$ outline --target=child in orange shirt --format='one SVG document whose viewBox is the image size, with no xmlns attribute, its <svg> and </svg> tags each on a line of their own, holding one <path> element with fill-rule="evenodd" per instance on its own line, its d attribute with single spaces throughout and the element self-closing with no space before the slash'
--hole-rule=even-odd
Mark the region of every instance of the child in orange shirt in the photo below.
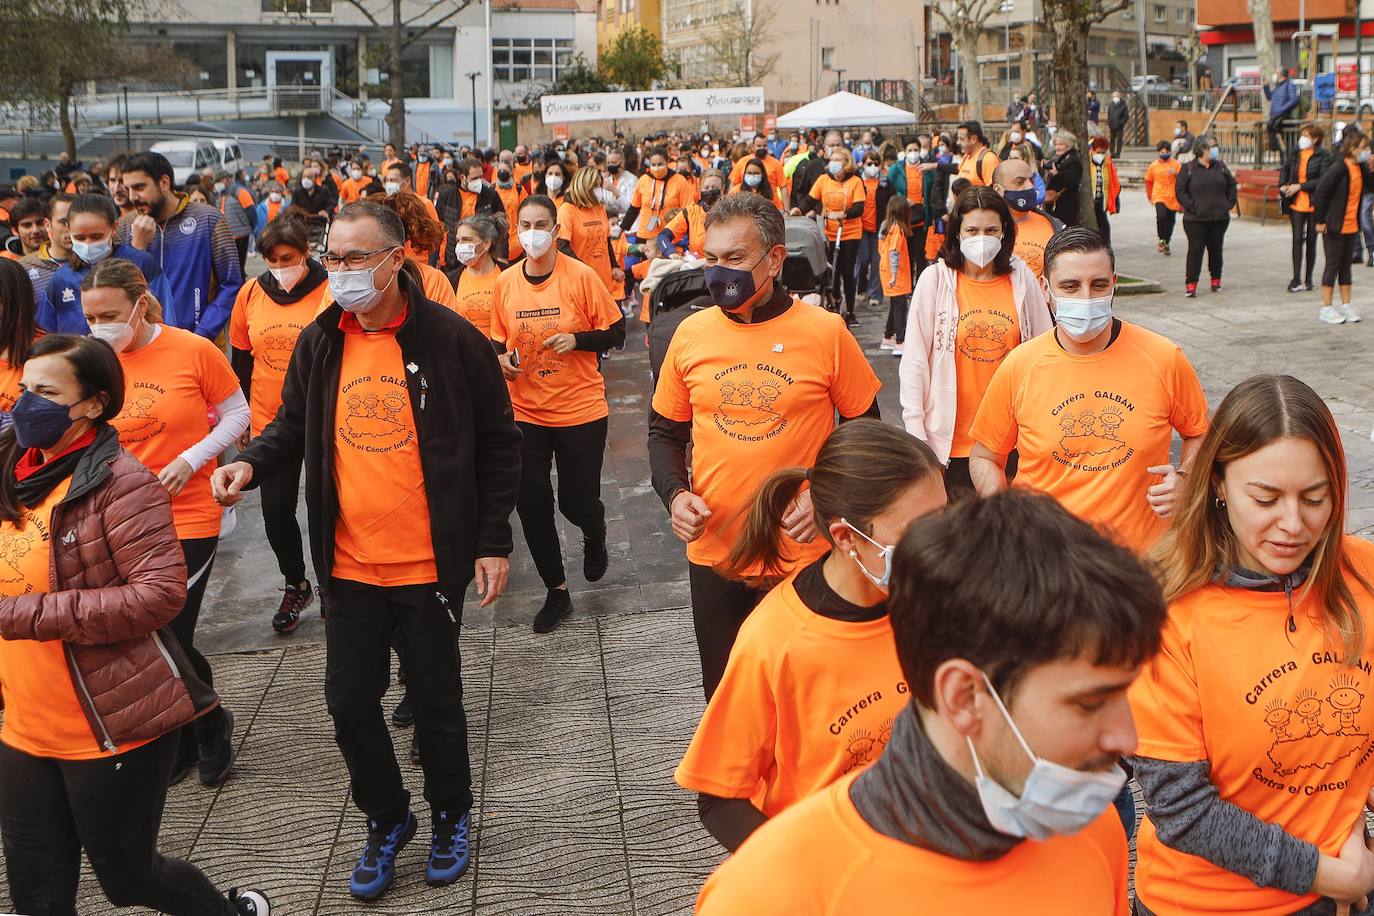
<svg viewBox="0 0 1374 916">
<path fill-rule="evenodd" d="M 817 529 L 833 547 L 826 555 L 788 576 L 764 597 L 741 627 L 719 686 L 711 699 L 675 777 L 681 787 L 698 792 L 702 823 L 731 852 L 760 824 L 843 775 L 867 765 L 883 751 L 894 717 L 907 703 L 905 684 L 895 653 L 886 605 L 891 547 L 912 520 L 946 504 L 940 465 L 929 448 L 908 434 L 881 421 L 860 418 L 838 427 L 821 447 L 813 468 L 791 467 L 776 471 L 763 485 L 751 506 L 749 519 L 728 560 L 726 574 L 761 567 L 768 574 L 781 569 L 781 532 L 775 523 L 809 481 Z"/>
<path fill-rule="evenodd" d="M 889 199 L 883 224 L 878 231 L 878 261 L 876 267 L 883 292 L 889 301 L 887 323 L 881 349 L 890 350 L 898 357 L 902 355 L 913 284 L 910 259 L 911 205 L 906 196 L 892 195 Z"/>
</svg>

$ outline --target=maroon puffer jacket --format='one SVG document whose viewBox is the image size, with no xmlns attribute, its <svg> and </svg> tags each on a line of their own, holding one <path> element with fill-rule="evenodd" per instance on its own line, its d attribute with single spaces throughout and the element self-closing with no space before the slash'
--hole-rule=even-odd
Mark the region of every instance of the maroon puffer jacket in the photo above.
<svg viewBox="0 0 1374 916">
<path fill-rule="evenodd" d="M 219 704 L 216 695 L 196 678 L 175 636 L 158 631 L 176 617 L 185 602 L 187 576 L 166 490 L 142 464 L 119 446 L 116 430 L 106 425 L 75 468 L 67 496 L 52 511 L 51 592 L 0 598 L 0 635 L 7 639 L 61 640 L 79 702 L 90 724 L 95 744 L 109 751 L 124 743 L 155 738 L 181 726 Z"/>
</svg>

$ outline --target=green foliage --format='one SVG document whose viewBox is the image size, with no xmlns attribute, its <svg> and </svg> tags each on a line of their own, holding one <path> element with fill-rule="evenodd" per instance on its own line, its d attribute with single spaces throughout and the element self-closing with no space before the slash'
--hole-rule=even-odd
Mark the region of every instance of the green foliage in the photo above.
<svg viewBox="0 0 1374 916">
<path fill-rule="evenodd" d="M 606 81 L 598 70 L 590 65 L 582 53 L 578 52 L 572 56 L 570 67 L 559 67 L 559 77 L 555 82 L 534 85 L 526 93 L 521 101 L 524 110 L 539 110 L 540 100 L 544 95 L 554 95 L 591 93 L 612 91 L 614 87 Z"/>
<path fill-rule="evenodd" d="M 646 90 L 651 88 L 655 82 L 666 78 L 669 68 L 665 60 L 661 41 L 656 35 L 641 27 L 622 30 L 600 58 L 600 70 L 607 80 L 629 90 Z"/>
</svg>

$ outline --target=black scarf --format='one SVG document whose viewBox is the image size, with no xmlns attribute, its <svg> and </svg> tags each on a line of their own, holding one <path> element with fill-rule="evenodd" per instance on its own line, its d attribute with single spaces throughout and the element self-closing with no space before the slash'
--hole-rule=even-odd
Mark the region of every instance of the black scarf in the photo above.
<svg viewBox="0 0 1374 916">
<path fill-rule="evenodd" d="M 56 487 L 71 476 L 91 445 L 62 455 L 48 462 L 23 480 L 16 480 L 15 487 L 16 498 L 21 505 L 30 509 L 42 503 Z"/>
</svg>

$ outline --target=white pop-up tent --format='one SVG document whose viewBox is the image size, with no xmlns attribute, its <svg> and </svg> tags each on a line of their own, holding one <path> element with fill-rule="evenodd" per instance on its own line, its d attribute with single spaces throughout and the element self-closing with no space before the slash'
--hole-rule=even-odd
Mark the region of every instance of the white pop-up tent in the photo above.
<svg viewBox="0 0 1374 916">
<path fill-rule="evenodd" d="M 845 91 L 841 91 L 812 102 L 778 117 L 776 123 L 779 129 L 862 127 L 894 125 L 909 125 L 914 123 L 913 113 L 884 103 Z"/>
</svg>

